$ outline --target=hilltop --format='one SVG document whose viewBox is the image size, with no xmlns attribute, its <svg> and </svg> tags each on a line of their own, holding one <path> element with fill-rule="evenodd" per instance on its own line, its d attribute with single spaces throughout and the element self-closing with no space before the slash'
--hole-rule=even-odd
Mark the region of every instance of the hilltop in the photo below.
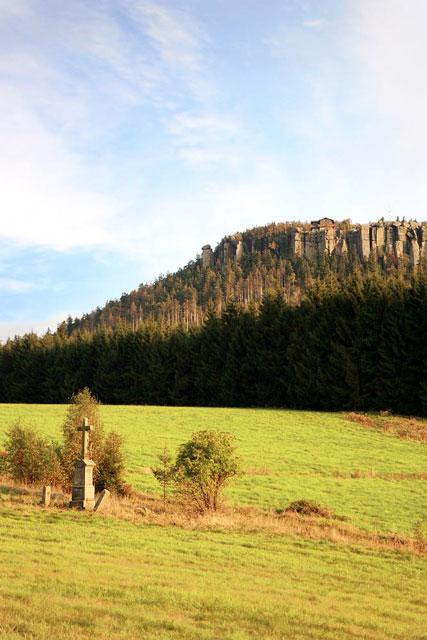
<svg viewBox="0 0 427 640">
<path fill-rule="evenodd" d="M 328 217 L 308 223 L 294 222 L 274 223 L 224 237 L 214 249 L 209 245 L 203 245 L 201 254 L 176 272 L 159 277 L 153 284 L 140 284 L 138 288 L 79 318 L 69 318 L 60 327 L 61 332 L 71 335 L 77 331 L 107 328 L 124 325 L 134 330 L 144 323 L 153 321 L 169 326 L 200 326 L 209 309 L 219 313 L 232 301 L 245 308 L 258 309 L 266 292 L 279 292 L 287 303 L 298 304 L 304 292 L 316 278 L 324 279 L 330 277 L 342 280 L 355 272 L 376 271 L 385 276 L 399 274 L 406 278 L 427 261 L 427 222 L 419 223 L 413 220 L 380 221 L 368 224 L 352 224 L 350 220 L 336 222 Z"/>
<path fill-rule="evenodd" d="M 153 285 L 144 285 L 84 317 L 64 323 L 55 334 L 48 333 L 42 337 L 31 334 L 8 341 L 0 350 L 0 400 L 4 402 L 63 402 L 87 385 L 103 403 L 202 406 L 290 407 L 328 410 L 391 411 L 407 415 L 427 415 L 427 257 L 426 224 L 400 222 L 359 225 L 323 219 L 304 226 L 295 224 L 271 225 L 223 239 L 215 249 L 205 245 L 200 256 L 178 272 L 158 279 Z"/>
</svg>

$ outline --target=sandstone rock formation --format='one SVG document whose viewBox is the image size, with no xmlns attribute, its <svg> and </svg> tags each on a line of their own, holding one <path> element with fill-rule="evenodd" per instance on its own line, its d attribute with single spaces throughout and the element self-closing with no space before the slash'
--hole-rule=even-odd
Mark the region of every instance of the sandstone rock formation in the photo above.
<svg viewBox="0 0 427 640">
<path fill-rule="evenodd" d="M 344 255 L 354 251 L 364 262 L 373 255 L 379 259 L 388 256 L 397 260 L 406 258 L 410 266 L 416 266 L 422 258 L 427 259 L 427 222 L 419 223 L 413 220 L 389 221 L 382 219 L 375 223 L 365 224 L 346 224 L 337 222 L 329 218 L 324 218 L 307 224 L 288 225 L 287 229 L 276 234 L 274 238 L 269 234 L 255 240 L 251 238 L 245 240 L 245 234 L 239 234 L 239 238 L 227 237 L 213 251 L 210 245 L 205 245 L 202 249 L 202 266 L 208 268 L 219 262 L 223 267 L 232 261 L 240 262 L 245 255 L 260 251 L 270 250 L 285 258 L 305 257 L 313 262 L 321 255 Z"/>
</svg>

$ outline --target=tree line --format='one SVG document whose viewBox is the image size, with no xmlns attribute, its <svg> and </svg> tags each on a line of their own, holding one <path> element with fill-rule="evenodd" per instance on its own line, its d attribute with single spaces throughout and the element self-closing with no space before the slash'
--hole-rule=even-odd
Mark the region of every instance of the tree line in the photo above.
<svg viewBox="0 0 427 640">
<path fill-rule="evenodd" d="M 221 314 L 209 311 L 201 327 L 168 327 L 153 323 L 144 323 L 135 331 L 124 325 L 94 331 L 78 331 L 69 336 L 61 332 L 40 337 L 30 334 L 7 341 L 0 349 L 0 402 L 65 403 L 76 392 L 88 386 L 102 403 L 203 406 L 286 407 L 322 410 L 390 411 L 407 415 L 426 415 L 427 408 L 427 277 L 421 271 L 410 280 L 397 275 L 385 278 L 374 272 L 339 280 L 332 276 L 314 281 L 298 305 L 288 303 L 279 293 L 265 295 L 258 309 L 228 304 Z"/>
</svg>

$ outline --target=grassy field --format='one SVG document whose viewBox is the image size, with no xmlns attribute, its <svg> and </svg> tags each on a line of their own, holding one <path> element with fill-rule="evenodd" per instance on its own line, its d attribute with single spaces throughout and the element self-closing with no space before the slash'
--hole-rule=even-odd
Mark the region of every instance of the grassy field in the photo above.
<svg viewBox="0 0 427 640">
<path fill-rule="evenodd" d="M 426 480 L 417 479 L 416 475 L 427 471 L 426 445 L 368 429 L 349 421 L 339 414 L 294 411 L 202 408 L 104 406 L 100 408 L 106 430 L 114 428 L 124 435 L 126 451 L 129 482 L 139 490 L 154 492 L 159 490 L 149 468 L 156 462 L 156 454 L 166 445 L 173 451 L 197 429 L 214 428 L 233 433 L 247 473 L 227 491 L 228 499 L 234 503 L 258 506 L 262 508 L 283 508 L 292 501 L 303 498 L 316 501 L 330 507 L 335 513 L 346 516 L 351 524 L 372 530 L 391 531 L 412 535 L 415 525 L 427 516 Z M 67 407 L 56 405 L 0 405 L 0 442 L 8 426 L 18 418 L 31 422 L 45 434 L 59 440 L 61 436 L 60 427 Z"/>
<path fill-rule="evenodd" d="M 143 639 L 388 640 L 426 640 L 425 558 L 412 552 L 329 539 L 312 539 L 304 530 L 234 530 L 225 526 L 225 520 L 207 529 L 153 524 L 143 517 L 134 522 L 109 516 L 54 508 L 46 509 L 15 500 L 9 488 L 0 486 L 0 636 L 1 640 L 100 639 Z M 425 445 L 400 439 L 348 421 L 343 415 L 292 411 L 105 406 L 101 408 L 105 429 L 115 428 L 125 436 L 128 479 L 136 488 L 150 493 L 159 491 L 149 469 L 165 444 L 173 451 L 195 431 L 209 427 L 233 432 L 247 473 L 227 491 L 229 503 L 277 509 L 298 498 L 313 499 L 348 517 L 347 525 L 411 535 L 426 512 L 425 482 L 416 476 L 425 470 Z M 33 424 L 43 433 L 60 440 L 60 426 L 66 411 L 65 406 L 0 405 L 0 442 L 9 425 L 18 418 Z"/>
<path fill-rule="evenodd" d="M 0 637 L 4 640 L 61 638 L 65 640 L 90 639 L 223 639 L 238 640 L 259 638 L 273 640 L 420 640 L 425 637 L 425 575 L 422 557 L 396 552 L 384 552 L 287 536 L 242 533 L 226 531 L 193 531 L 131 523 L 93 514 L 48 510 L 22 505 L 0 509 Z"/>
</svg>

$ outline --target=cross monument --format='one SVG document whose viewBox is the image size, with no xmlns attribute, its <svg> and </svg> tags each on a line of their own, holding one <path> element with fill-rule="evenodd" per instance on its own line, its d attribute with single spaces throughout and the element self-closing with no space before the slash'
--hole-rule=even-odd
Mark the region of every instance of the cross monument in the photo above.
<svg viewBox="0 0 427 640">
<path fill-rule="evenodd" d="M 93 426 L 89 424 L 88 418 L 84 418 L 83 423 L 78 429 L 82 434 L 82 441 L 81 458 L 76 462 L 72 488 L 72 499 L 70 506 L 76 508 L 89 510 L 93 510 L 95 502 L 95 497 L 93 481 L 93 470 L 95 463 L 89 457 L 89 444 L 90 434 L 93 430 Z"/>
<path fill-rule="evenodd" d="M 82 426 L 78 427 L 78 431 L 82 431 L 82 459 L 88 458 L 89 448 L 89 441 L 90 433 L 93 429 L 93 426 L 89 424 L 88 418 L 84 418 Z"/>
</svg>

